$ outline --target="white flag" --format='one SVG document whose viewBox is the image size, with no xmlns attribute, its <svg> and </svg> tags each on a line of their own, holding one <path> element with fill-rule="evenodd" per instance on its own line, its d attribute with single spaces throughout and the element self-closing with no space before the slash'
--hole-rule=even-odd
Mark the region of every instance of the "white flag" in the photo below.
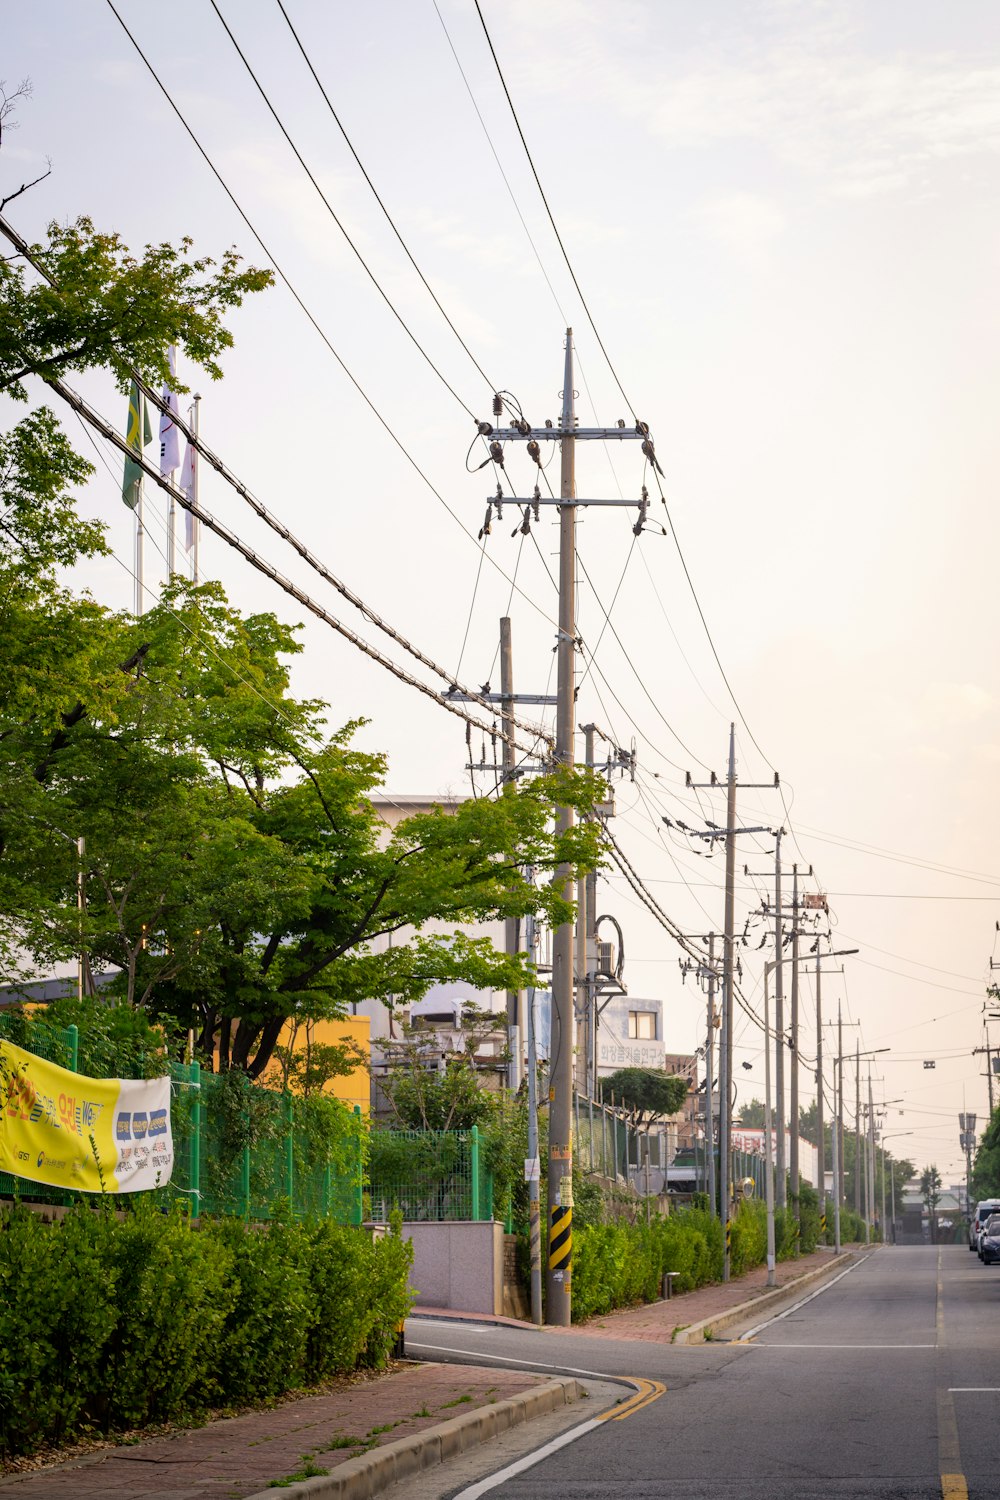
<svg viewBox="0 0 1000 1500">
<path fill-rule="evenodd" d="M 163 476 L 173 473 L 180 465 L 179 433 L 176 424 L 166 412 L 161 412 L 159 429 L 160 449 L 160 471 Z M 179 415 L 177 394 L 164 383 L 162 397 L 172 414 Z M 176 346 L 170 346 L 168 350 L 168 360 L 171 373 L 176 374 Z"/>
<path fill-rule="evenodd" d="M 184 459 L 181 471 L 180 489 L 191 502 L 197 502 L 197 469 L 198 457 L 197 450 L 188 442 L 185 447 Z M 194 545 L 196 521 L 189 509 L 185 511 L 185 548 L 190 553 Z"/>
</svg>

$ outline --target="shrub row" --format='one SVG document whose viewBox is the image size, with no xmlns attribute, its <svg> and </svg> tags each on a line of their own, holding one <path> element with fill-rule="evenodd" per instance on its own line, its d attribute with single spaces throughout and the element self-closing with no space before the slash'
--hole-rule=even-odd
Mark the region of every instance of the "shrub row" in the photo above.
<svg viewBox="0 0 1000 1500">
<path fill-rule="evenodd" d="M 572 1317 L 578 1321 L 624 1306 L 658 1298 L 664 1272 L 677 1271 L 676 1291 L 687 1291 L 721 1278 L 723 1249 L 721 1224 L 705 1209 L 691 1208 L 646 1223 L 620 1223 L 598 1224 L 583 1228 L 574 1233 Z M 741 1208 L 733 1228 L 752 1216 L 745 1208 Z"/>
<path fill-rule="evenodd" d="M 249 1227 L 236 1219 L 202 1223 L 196 1231 L 177 1210 L 166 1215 L 144 1205 L 120 1218 L 105 1208 L 81 1208 L 50 1225 L 20 1205 L 0 1217 L 0 1455 L 21 1454 L 98 1429 L 104 1432 L 197 1416 L 210 1407 L 242 1405 L 282 1394 L 363 1365 L 384 1365 L 411 1300 L 407 1287 L 412 1251 L 397 1229 L 381 1240 L 329 1222 L 281 1222 Z"/>
<path fill-rule="evenodd" d="M 723 1258 L 722 1224 L 704 1208 L 694 1207 L 654 1219 L 651 1223 L 594 1223 L 575 1229 L 573 1249 L 573 1318 L 578 1321 L 622 1307 L 659 1298 L 665 1271 L 677 1272 L 674 1291 L 685 1292 L 721 1278 Z M 798 1220 L 789 1208 L 775 1212 L 775 1252 L 778 1260 L 815 1251 L 820 1238 L 819 1202 L 815 1189 L 803 1183 L 800 1191 Z M 732 1277 L 737 1278 L 765 1261 L 767 1250 L 766 1209 L 762 1201 L 741 1202 L 731 1222 L 730 1259 Z M 844 1239 L 850 1237 L 842 1222 Z"/>
</svg>

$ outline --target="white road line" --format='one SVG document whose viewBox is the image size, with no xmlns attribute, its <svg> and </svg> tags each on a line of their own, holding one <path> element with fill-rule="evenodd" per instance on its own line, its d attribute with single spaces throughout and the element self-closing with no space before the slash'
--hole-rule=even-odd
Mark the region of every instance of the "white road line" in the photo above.
<svg viewBox="0 0 1000 1500">
<path fill-rule="evenodd" d="M 1000 1387 L 968 1387 L 966 1388 L 948 1388 L 949 1393 L 966 1393 L 987 1392 L 1000 1393 Z"/>
<path fill-rule="evenodd" d="M 457 1493 L 452 1500 L 474 1500 L 511 1478 L 531 1467 L 601 1425 L 596 1419 L 591 1419 L 563 1434 L 536 1450 L 483 1480 L 479 1481 Z"/>
<path fill-rule="evenodd" d="M 774 1343 L 770 1344 L 754 1344 L 752 1347 L 758 1350 L 781 1349 L 807 1349 L 811 1350 L 822 1349 L 849 1350 L 892 1350 L 932 1349 L 938 1346 L 933 1343 L 911 1344 L 878 1344 L 874 1345 L 864 1344 L 786 1343 Z M 742 1343 L 742 1340 L 735 1340 L 734 1343 Z"/>
<path fill-rule="evenodd" d="M 482 1359 L 512 1366 L 521 1366 L 537 1370 L 549 1370 L 566 1374 L 577 1374 L 603 1380 L 631 1385 L 632 1381 L 628 1377 L 558 1365 L 544 1364 L 538 1361 L 530 1361 L 483 1353 L 478 1350 L 461 1349 L 429 1344 L 417 1343 L 407 1338 L 405 1347 L 458 1354 L 478 1360 Z"/>
<path fill-rule="evenodd" d="M 860 1267 L 871 1256 L 870 1252 L 853 1265 L 849 1267 L 808 1295 L 798 1301 L 781 1313 L 764 1321 L 747 1332 L 740 1339 L 731 1341 L 735 1343 L 741 1343 L 749 1341 L 770 1325 L 787 1317 L 835 1285 L 842 1279 Z"/>
</svg>

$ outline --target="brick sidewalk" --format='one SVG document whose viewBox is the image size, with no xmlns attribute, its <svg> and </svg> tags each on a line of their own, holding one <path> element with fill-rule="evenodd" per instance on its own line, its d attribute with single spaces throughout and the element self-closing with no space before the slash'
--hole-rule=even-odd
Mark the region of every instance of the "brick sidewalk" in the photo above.
<svg viewBox="0 0 1000 1500">
<path fill-rule="evenodd" d="M 688 1293 L 675 1295 L 668 1300 L 604 1314 L 566 1329 L 546 1326 L 545 1331 L 570 1337 L 579 1336 L 664 1343 L 671 1343 L 676 1330 L 723 1313 L 745 1302 L 750 1302 L 768 1291 L 766 1266 L 759 1266 L 737 1280 L 709 1285 Z M 775 1270 L 775 1280 L 778 1287 L 832 1263 L 833 1255 L 828 1250 L 777 1263 Z M 521 1328 L 533 1328 L 532 1324 L 503 1317 L 491 1317 L 420 1306 L 410 1316 L 485 1323 Z"/>
<path fill-rule="evenodd" d="M 565 1332 L 608 1338 L 670 1343 L 676 1329 L 700 1322 L 762 1295 L 766 1290 L 767 1269 L 761 1265 L 735 1281 L 709 1285 L 664 1301 L 602 1315 Z M 828 1251 L 817 1251 L 794 1260 L 778 1262 L 774 1270 L 777 1287 L 831 1263 L 834 1256 Z"/>
<path fill-rule="evenodd" d="M 134 1443 L 108 1447 L 0 1479 L 3 1500 L 86 1500 L 99 1496 L 117 1500 L 238 1500 L 264 1491 L 274 1479 L 305 1478 L 337 1467 L 365 1451 L 416 1435 L 444 1422 L 545 1385 L 548 1377 L 490 1367 L 402 1363 L 383 1376 L 347 1381 L 324 1393 L 292 1399 L 273 1408 Z M 706 1287 L 665 1301 L 609 1314 L 569 1329 L 546 1329 L 571 1338 L 577 1336 L 670 1343 L 675 1330 L 722 1313 L 765 1292 L 766 1270 L 762 1266 L 736 1281 Z M 778 1286 L 832 1261 L 830 1253 L 818 1252 L 776 1266 Z M 464 1320 L 531 1328 L 514 1320 L 465 1314 Z M 463 1319 L 462 1313 L 421 1308 L 416 1316 Z"/>
<path fill-rule="evenodd" d="M 329 1470 L 373 1446 L 389 1443 L 548 1382 L 545 1376 L 465 1366 L 406 1363 L 371 1381 L 351 1382 L 327 1394 L 307 1396 L 282 1405 L 127 1446 L 111 1447 L 45 1469 L 4 1476 L 0 1490 L 10 1500 L 52 1500 L 106 1496 L 113 1500 L 238 1500 L 266 1489 L 272 1480 Z"/>
</svg>

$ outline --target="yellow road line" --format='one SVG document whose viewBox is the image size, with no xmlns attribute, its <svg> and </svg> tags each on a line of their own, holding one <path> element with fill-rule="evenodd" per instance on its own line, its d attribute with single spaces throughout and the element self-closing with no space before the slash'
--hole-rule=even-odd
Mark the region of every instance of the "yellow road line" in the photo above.
<svg viewBox="0 0 1000 1500">
<path fill-rule="evenodd" d="M 666 1386 L 658 1381 L 632 1376 L 629 1381 L 637 1387 L 636 1394 L 620 1406 L 615 1407 L 604 1413 L 596 1420 L 600 1421 L 613 1420 L 617 1421 L 626 1419 L 661 1397 L 666 1392 Z"/>
<path fill-rule="evenodd" d="M 937 1390 L 937 1429 L 939 1466 L 942 1500 L 968 1500 L 967 1482 L 961 1470 L 961 1461 L 956 1414 L 951 1392 L 943 1387 Z M 944 1346 L 944 1300 L 942 1251 L 939 1246 L 937 1258 L 936 1303 L 936 1336 L 938 1349 Z"/>
</svg>

